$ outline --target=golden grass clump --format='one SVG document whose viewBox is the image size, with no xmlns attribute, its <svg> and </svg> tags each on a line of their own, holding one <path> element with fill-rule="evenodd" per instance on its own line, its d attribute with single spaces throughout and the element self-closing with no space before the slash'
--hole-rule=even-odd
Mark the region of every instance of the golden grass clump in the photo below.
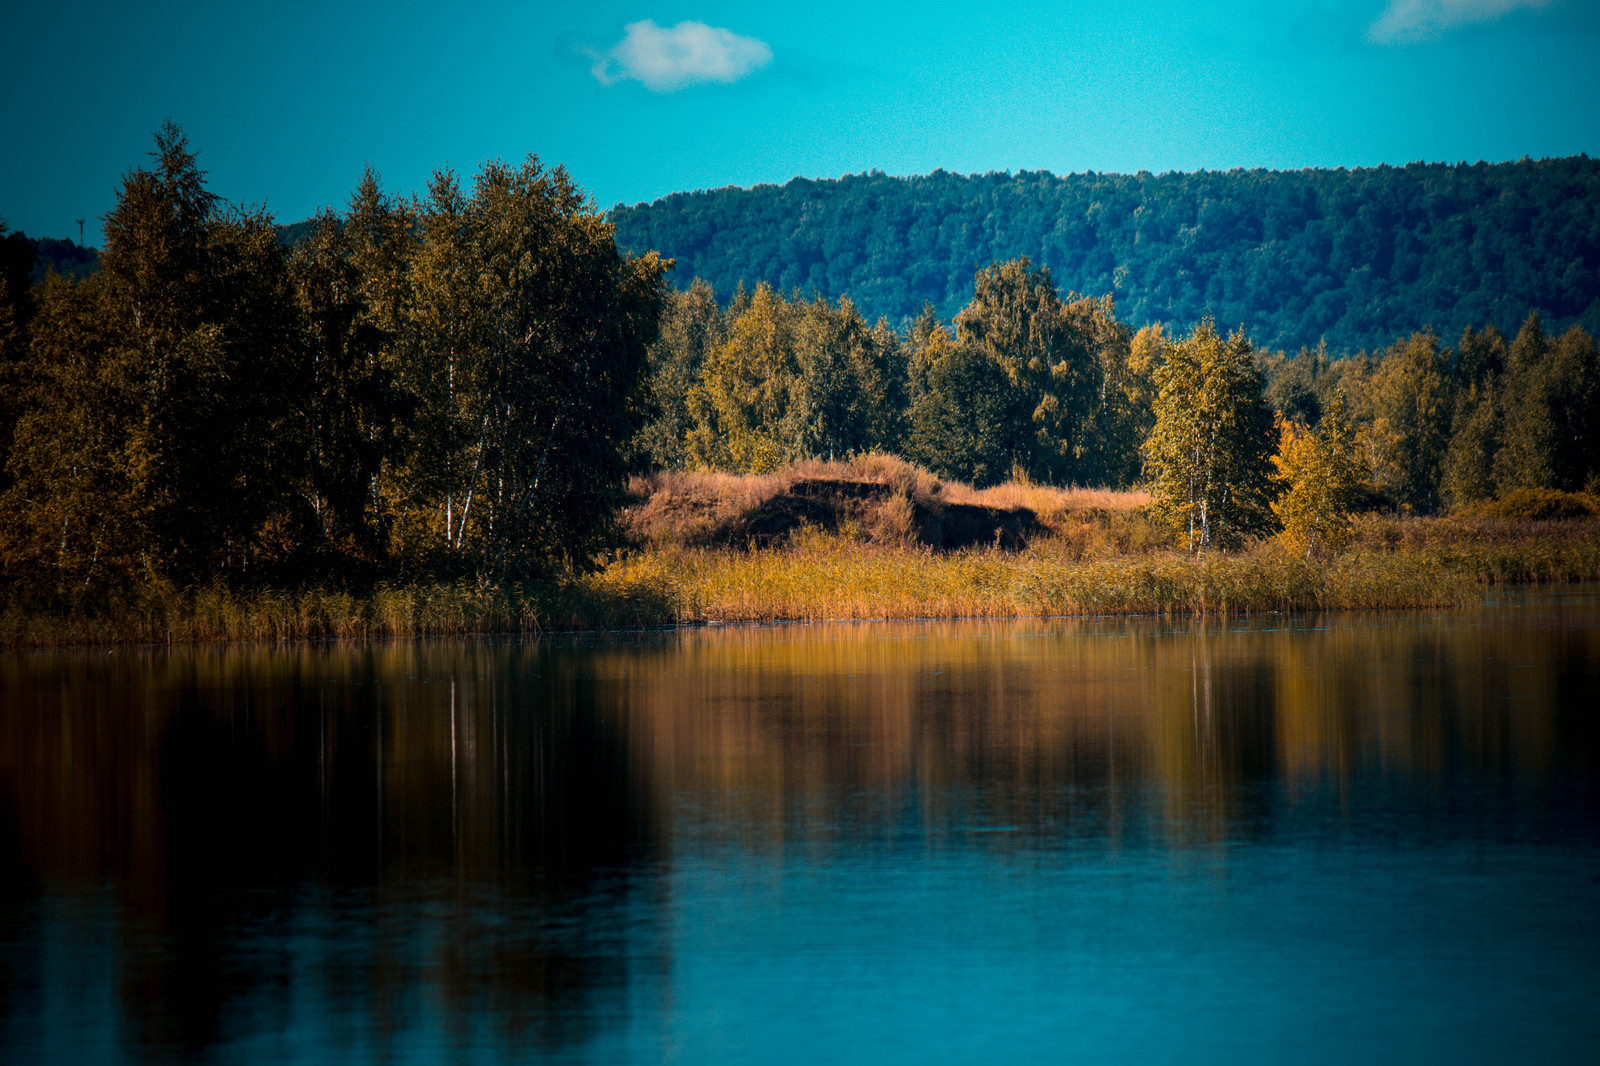
<svg viewBox="0 0 1600 1066">
<path fill-rule="evenodd" d="M 918 516 L 956 506 L 972 506 L 1003 513 L 1025 510 L 1048 532 L 1081 542 L 1083 553 L 1149 550 L 1166 539 L 1144 520 L 1147 493 L 1104 489 L 1058 488 L 1014 481 L 984 489 L 939 478 L 923 468 L 887 453 L 871 453 L 843 461 L 807 460 L 770 473 L 745 475 L 691 471 L 665 471 L 632 479 L 629 490 L 634 502 L 623 511 L 622 523 L 637 543 L 657 548 L 702 546 L 721 543 L 743 547 L 742 529 L 762 507 L 805 486 L 833 488 L 841 526 L 849 523 L 862 539 L 881 544 L 907 545 L 917 541 Z M 850 492 L 852 486 L 880 491 Z"/>
</svg>

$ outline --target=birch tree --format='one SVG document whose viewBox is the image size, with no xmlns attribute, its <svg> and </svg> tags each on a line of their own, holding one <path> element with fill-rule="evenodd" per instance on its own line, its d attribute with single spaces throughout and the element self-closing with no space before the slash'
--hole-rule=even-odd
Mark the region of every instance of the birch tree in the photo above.
<svg viewBox="0 0 1600 1066">
<path fill-rule="evenodd" d="M 1262 397 L 1262 385 L 1249 341 L 1241 331 L 1223 339 L 1209 318 L 1181 340 L 1166 349 L 1164 362 L 1156 371 L 1155 424 L 1143 448 L 1155 515 L 1184 536 L 1189 551 L 1237 548 L 1246 536 L 1267 531 L 1274 521 L 1270 506 L 1275 493 L 1269 463 L 1274 447 L 1274 421 Z"/>
</svg>

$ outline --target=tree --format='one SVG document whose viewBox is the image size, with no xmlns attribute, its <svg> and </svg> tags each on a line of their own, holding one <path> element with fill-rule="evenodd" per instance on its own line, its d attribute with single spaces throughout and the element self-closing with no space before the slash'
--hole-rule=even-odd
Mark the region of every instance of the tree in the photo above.
<svg viewBox="0 0 1600 1066">
<path fill-rule="evenodd" d="M 1582 487 L 1590 475 L 1600 468 L 1600 365 L 1592 338 L 1576 325 L 1554 342 L 1546 336 L 1537 314 L 1527 320 L 1510 349 L 1504 401 L 1504 445 L 1495 458 L 1495 476 L 1501 492 L 1517 488 L 1552 488 L 1571 492 Z"/>
<path fill-rule="evenodd" d="M 1237 548 L 1246 536 L 1266 531 L 1274 520 L 1269 506 L 1275 494 L 1268 463 L 1274 447 L 1274 421 L 1262 397 L 1262 387 L 1249 341 L 1240 330 L 1224 340 L 1208 318 L 1183 339 L 1169 347 L 1156 374 L 1155 424 L 1144 446 L 1146 476 L 1150 478 L 1153 513 L 1168 526 L 1184 534 L 1190 551 Z"/>
<path fill-rule="evenodd" d="M 942 477 L 983 487 L 1003 481 L 1012 471 L 1012 454 L 1007 444 L 1013 406 L 1010 384 L 1000 367 L 978 350 L 953 344 L 941 325 L 925 333 L 913 357 L 915 399 L 909 411 L 908 456 Z"/>
<path fill-rule="evenodd" d="M 798 438 L 785 426 L 799 369 L 794 359 L 793 318 L 789 304 L 765 284 L 757 286 L 742 309 L 730 308 L 727 338 L 707 354 L 701 384 L 690 393 L 689 408 L 696 422 L 687 439 L 689 458 L 696 466 L 742 472 L 767 472 L 804 456 Z"/>
<path fill-rule="evenodd" d="M 1457 393 L 1452 433 L 1441 471 L 1441 497 L 1448 507 L 1456 509 L 1497 495 L 1494 476 L 1495 460 L 1501 441 L 1501 411 L 1496 379 L 1491 371 L 1481 382 L 1471 383 Z"/>
<path fill-rule="evenodd" d="M 1133 334 L 1116 318 L 1114 304 L 1109 297 L 1098 300 L 1084 299 L 1070 304 L 1068 310 L 1085 334 L 1093 338 L 1092 346 L 1099 364 L 1099 388 L 1084 437 L 1083 453 L 1074 477 L 1078 482 L 1121 488 L 1136 484 L 1142 472 L 1141 448 L 1153 425 L 1154 373 L 1167 338 L 1161 325 L 1151 326 Z"/>
<path fill-rule="evenodd" d="M 27 373 L 16 382 L 19 412 L 8 473 L 14 478 L 0 506 L 5 540 L 3 560 L 8 581 L 43 585 L 58 592 L 77 591 L 110 580 L 127 577 L 143 569 L 143 536 L 131 479 L 119 461 L 131 412 L 126 392 L 113 386 L 104 372 L 114 340 L 101 307 L 102 279 L 75 284 L 54 276 L 38 287 Z"/>
<path fill-rule="evenodd" d="M 848 297 L 842 297 L 836 305 L 818 297 L 797 306 L 794 333 L 796 378 L 787 421 L 803 455 L 841 457 L 897 447 L 901 434 L 899 425 L 904 405 L 905 366 L 899 337 L 882 322 L 877 328 L 868 327 Z"/>
<path fill-rule="evenodd" d="M 1271 505 L 1282 526 L 1281 539 L 1293 553 L 1314 556 L 1336 553 L 1348 544 L 1351 534 L 1351 513 L 1359 495 L 1365 473 L 1342 393 L 1337 392 L 1315 428 L 1287 420 L 1280 422 L 1279 453 L 1274 457 L 1275 479 L 1283 492 Z"/>
<path fill-rule="evenodd" d="M 1553 463 L 1558 431 L 1552 421 L 1551 398 L 1552 387 L 1547 364 L 1551 348 L 1538 313 L 1533 313 L 1525 320 L 1512 344 L 1507 361 L 1503 402 L 1503 443 L 1495 458 L 1494 469 L 1496 485 L 1500 492 L 1518 488 L 1550 487 L 1555 477 Z"/>
<path fill-rule="evenodd" d="M 694 425 L 688 397 L 702 375 L 707 353 L 725 340 L 726 323 L 710 286 L 697 278 L 686 293 L 669 289 L 664 304 L 658 339 L 648 349 L 650 419 L 634 440 L 631 450 L 634 464 L 648 469 L 683 468 L 690 462 L 686 443 Z"/>
<path fill-rule="evenodd" d="M 1040 481 L 1059 483 L 1084 482 L 1093 462 L 1089 454 L 1092 440 L 1090 421 L 1099 404 L 1105 375 L 1098 352 L 1107 327 L 1106 316 L 1098 306 L 1065 306 L 1057 292 L 1048 268 L 1037 268 L 1025 257 L 978 270 L 973 299 L 955 318 L 955 343 L 985 356 L 1003 372 L 1011 389 L 1004 445 L 1015 468 Z"/>
<path fill-rule="evenodd" d="M 548 171 L 531 155 L 519 168 L 491 162 L 476 176 L 471 197 L 458 196 L 448 175 L 437 175 L 423 221 L 425 241 L 407 278 L 411 292 L 409 375 L 419 398 L 418 424 L 428 426 L 435 445 L 426 458 L 424 487 L 399 504 L 404 544 L 439 545 L 438 563 L 492 577 L 528 575 L 565 567 L 587 568 L 611 541 L 613 515 L 622 497 L 627 467 L 624 448 L 645 422 L 646 349 L 657 335 L 667 264 L 652 254 L 636 259 L 618 254 L 610 226 L 560 167 Z"/>
<path fill-rule="evenodd" d="M 1365 392 L 1370 418 L 1368 433 L 1372 465 L 1379 484 L 1404 510 L 1427 515 L 1440 509 L 1442 469 L 1450 439 L 1450 420 L 1455 406 L 1449 372 L 1451 352 L 1440 350 L 1432 331 L 1425 330 L 1391 346 L 1383 355 Z"/>
<path fill-rule="evenodd" d="M 135 565 L 143 576 L 187 581 L 214 574 L 242 577 L 282 554 L 274 529 L 292 523 L 303 449 L 295 438 L 304 376 L 284 253 L 264 212 L 225 208 L 209 190 L 181 131 L 168 122 L 156 136 L 155 166 L 128 173 L 105 225 L 107 248 L 94 283 L 52 291 L 35 316 L 35 357 L 50 394 L 20 429 L 13 465 L 40 563 L 97 577 L 113 554 Z"/>
<path fill-rule="evenodd" d="M 397 381 L 396 323 L 372 303 L 383 291 L 368 272 L 373 258 L 358 245 L 358 238 L 373 228 L 361 216 L 366 210 L 390 211 L 383 197 L 358 196 L 353 202 L 350 225 L 331 212 L 317 216 L 309 233 L 296 243 L 290 266 L 311 366 L 306 407 L 310 503 L 319 527 L 317 539 L 349 562 L 382 565 L 389 551 L 383 537 L 388 509 L 379 487 L 380 474 L 403 452 L 402 427 L 414 405 Z M 395 226 L 389 239 L 410 239 L 404 230 Z"/>
</svg>

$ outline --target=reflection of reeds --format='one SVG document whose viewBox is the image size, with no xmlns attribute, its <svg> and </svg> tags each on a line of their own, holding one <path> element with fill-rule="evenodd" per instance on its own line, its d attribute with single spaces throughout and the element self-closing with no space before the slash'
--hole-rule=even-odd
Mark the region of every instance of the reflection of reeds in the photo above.
<svg viewBox="0 0 1600 1066">
<path fill-rule="evenodd" d="M 1133 613 L 1204 614 L 1245 611 L 1408 608 L 1452 605 L 1467 601 L 1485 584 L 1600 580 L 1600 532 L 1589 526 L 1535 531 L 1537 535 L 1493 537 L 1485 526 L 1411 521 L 1366 526 L 1357 550 L 1330 560 L 1304 560 L 1266 546 L 1245 554 L 1188 556 L 1159 550 L 1117 554 L 1115 544 L 1065 536 L 1044 538 L 1019 553 L 985 549 L 947 553 L 901 544 L 873 544 L 852 535 L 803 530 L 787 546 L 757 551 L 696 548 L 655 549 L 625 557 L 597 575 L 545 585 L 422 584 L 381 586 L 365 596 L 317 588 L 296 591 L 146 588 L 72 611 L 42 611 L 13 606 L 0 613 L 0 642 L 7 645 L 386 637 L 629 627 L 680 622 L 979 617 L 1000 618 Z"/>
</svg>

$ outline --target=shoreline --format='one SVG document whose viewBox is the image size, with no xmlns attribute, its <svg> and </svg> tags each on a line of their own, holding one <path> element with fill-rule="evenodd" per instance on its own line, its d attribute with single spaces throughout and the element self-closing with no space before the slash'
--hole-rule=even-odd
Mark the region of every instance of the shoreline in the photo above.
<svg viewBox="0 0 1600 1066">
<path fill-rule="evenodd" d="M 1187 555 L 1168 552 L 1077 558 L 1060 542 L 1047 540 L 1017 552 L 988 549 L 943 553 L 913 547 L 870 544 L 815 532 L 785 547 L 759 550 L 657 547 L 626 556 L 597 573 L 547 584 L 394 583 L 357 593 L 324 588 L 232 590 L 221 587 L 136 589 L 66 609 L 8 605 L 0 609 L 0 649 L 185 645 L 512 636 L 726 626 L 867 621 L 1039 620 L 1096 617 L 1216 617 L 1254 614 L 1447 608 L 1465 605 L 1498 587 L 1600 581 L 1600 537 L 1587 530 L 1574 538 L 1540 538 L 1498 543 L 1358 548 L 1329 560 L 1293 559 L 1269 544 L 1238 554 Z"/>
</svg>

